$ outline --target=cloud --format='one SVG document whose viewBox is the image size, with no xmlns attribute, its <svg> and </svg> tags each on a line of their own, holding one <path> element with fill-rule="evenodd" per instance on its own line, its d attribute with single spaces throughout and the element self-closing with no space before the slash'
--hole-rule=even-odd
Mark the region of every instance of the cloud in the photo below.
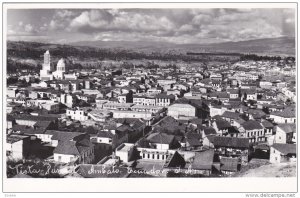
<svg viewBox="0 0 300 198">
<path fill-rule="evenodd" d="M 33 32 L 33 26 L 30 24 L 26 24 L 24 29 L 26 33 L 27 32 Z"/>
<path fill-rule="evenodd" d="M 215 8 L 213 9 L 92 9 L 88 10 L 64 9 L 54 10 L 51 16 L 42 16 L 39 23 L 24 21 L 21 17 L 18 23 L 11 27 L 7 34 L 34 35 L 41 35 L 50 34 L 55 37 L 59 34 L 58 40 L 62 40 L 65 42 L 89 38 L 101 40 L 156 41 L 163 41 L 181 43 L 208 43 L 213 42 L 236 41 L 284 36 L 295 36 L 295 9 L 231 9 Z"/>
<path fill-rule="evenodd" d="M 56 10 L 52 18 L 49 23 L 49 29 L 50 31 L 65 30 L 69 25 L 71 21 L 77 14 L 77 12 L 76 11 L 64 10 Z"/>
</svg>

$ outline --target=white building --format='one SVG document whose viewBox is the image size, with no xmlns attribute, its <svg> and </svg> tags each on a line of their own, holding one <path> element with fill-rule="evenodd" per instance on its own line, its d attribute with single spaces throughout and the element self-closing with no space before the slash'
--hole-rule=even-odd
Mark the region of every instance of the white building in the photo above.
<svg viewBox="0 0 300 198">
<path fill-rule="evenodd" d="M 88 116 L 86 112 L 83 111 L 85 110 L 79 109 L 74 110 L 70 109 L 67 109 L 66 112 L 66 116 L 70 117 L 71 119 L 80 121 L 84 121 L 88 120 L 89 117 Z"/>
<path fill-rule="evenodd" d="M 74 74 L 66 74 L 66 67 L 65 62 L 63 58 L 58 61 L 56 70 L 55 72 L 53 66 L 51 63 L 51 59 L 50 52 L 47 50 L 44 54 L 44 62 L 42 68 L 42 70 L 40 70 L 40 79 L 43 81 L 57 79 L 61 79 L 76 80 L 77 78 L 78 77 Z"/>
<path fill-rule="evenodd" d="M 53 73 L 54 78 L 57 79 L 64 79 L 64 75 L 66 70 L 65 65 L 64 59 L 62 58 L 58 61 L 57 66 L 57 70 L 54 72 Z"/>
<path fill-rule="evenodd" d="M 176 119 L 187 117 L 188 118 L 194 118 L 196 115 L 196 108 L 193 106 L 189 104 L 174 104 L 168 107 L 168 111 L 167 115 L 175 118 Z"/>
<path fill-rule="evenodd" d="M 273 144 L 270 148 L 270 162 L 273 163 L 291 162 L 296 162 L 296 145 L 294 144 Z"/>
<path fill-rule="evenodd" d="M 40 78 L 42 81 L 47 80 L 53 80 L 53 76 L 52 74 L 53 68 L 51 64 L 51 61 L 50 56 L 51 58 L 49 51 L 47 50 L 44 54 L 44 62 L 42 66 L 42 70 L 40 70 Z"/>
</svg>

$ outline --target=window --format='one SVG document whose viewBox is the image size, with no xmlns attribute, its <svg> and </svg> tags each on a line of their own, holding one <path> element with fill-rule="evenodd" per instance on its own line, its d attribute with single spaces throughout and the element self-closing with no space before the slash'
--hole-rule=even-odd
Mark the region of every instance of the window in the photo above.
<svg viewBox="0 0 300 198">
<path fill-rule="evenodd" d="M 150 158 L 150 154 L 148 154 L 148 158 Z"/>
</svg>

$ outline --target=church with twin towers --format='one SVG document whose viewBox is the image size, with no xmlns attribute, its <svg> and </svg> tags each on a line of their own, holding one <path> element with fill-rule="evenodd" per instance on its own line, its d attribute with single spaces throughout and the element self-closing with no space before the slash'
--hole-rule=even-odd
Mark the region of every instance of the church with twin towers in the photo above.
<svg viewBox="0 0 300 198">
<path fill-rule="evenodd" d="M 58 61 L 56 66 L 56 70 L 55 70 L 54 66 L 51 62 L 51 56 L 49 50 L 47 50 L 44 54 L 44 61 L 42 66 L 42 70 L 40 70 L 40 80 L 44 81 L 51 80 L 75 80 L 77 79 L 77 75 L 76 77 L 75 73 L 67 73 L 66 70 L 66 64 L 64 59 L 62 58 Z"/>
</svg>

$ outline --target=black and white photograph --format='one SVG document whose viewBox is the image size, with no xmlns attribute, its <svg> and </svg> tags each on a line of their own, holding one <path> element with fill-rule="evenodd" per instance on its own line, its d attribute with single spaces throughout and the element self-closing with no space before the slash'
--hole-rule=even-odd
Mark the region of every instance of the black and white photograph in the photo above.
<svg viewBox="0 0 300 198">
<path fill-rule="evenodd" d="M 289 179 L 296 182 L 297 174 L 296 89 L 297 7 L 293 4 L 263 6 L 223 5 L 204 6 L 200 3 L 191 7 L 187 4 L 156 6 L 136 4 L 115 4 L 111 7 L 97 2 L 95 7 L 88 4 L 72 7 L 72 3 L 51 7 L 51 4 L 22 5 L 6 3 L 3 12 L 3 118 L 3 161 L 4 167 L 3 178 L 12 184 L 16 181 L 24 182 L 33 180 L 58 182 L 79 180 L 87 182 L 114 178 L 138 182 L 148 178 L 153 182 L 165 179 L 199 181 L 203 180 L 218 181 L 225 179 L 229 186 L 231 180 Z"/>
</svg>

